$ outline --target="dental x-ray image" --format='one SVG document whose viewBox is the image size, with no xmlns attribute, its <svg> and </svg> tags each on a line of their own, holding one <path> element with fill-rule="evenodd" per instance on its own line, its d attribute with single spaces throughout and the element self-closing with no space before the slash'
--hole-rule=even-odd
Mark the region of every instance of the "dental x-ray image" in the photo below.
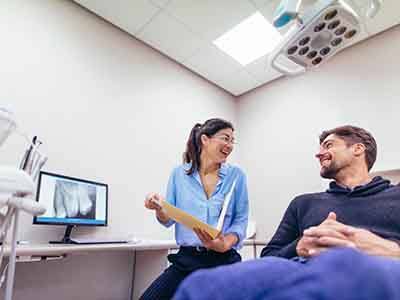
<svg viewBox="0 0 400 300">
<path fill-rule="evenodd" d="M 96 188 L 93 186 L 85 184 L 80 184 L 72 182 L 60 180 L 56 181 L 54 196 L 53 200 L 55 217 L 60 218 L 76 218 L 95 219 L 96 205 Z"/>
</svg>

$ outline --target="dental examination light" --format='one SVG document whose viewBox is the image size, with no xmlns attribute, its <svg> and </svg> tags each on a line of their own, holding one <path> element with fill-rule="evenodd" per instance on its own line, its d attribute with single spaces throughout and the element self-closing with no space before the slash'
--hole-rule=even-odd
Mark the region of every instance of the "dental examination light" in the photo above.
<svg viewBox="0 0 400 300">
<path fill-rule="evenodd" d="M 370 0 L 370 6 L 366 13 L 366 16 L 360 16 L 349 4 L 342 0 L 320 0 L 300 15 L 299 10 L 301 0 L 282 0 L 274 15 L 273 25 L 278 28 L 293 22 L 292 26 L 285 35 L 279 45 L 270 54 L 268 63 L 275 69 L 285 75 L 295 75 L 319 66 L 337 53 L 345 48 L 363 31 L 365 31 L 365 17 L 371 18 L 375 16 L 379 10 L 383 0 Z"/>
<path fill-rule="evenodd" d="M 39 215 L 44 213 L 46 209 L 41 205 L 32 199 L 35 193 L 35 186 L 34 181 L 40 170 L 47 160 L 47 157 L 42 154 L 38 149 L 41 143 L 35 136 L 31 142 L 25 135 L 21 135 L 29 141 L 29 147 L 25 153 L 20 165 L 20 169 L 9 167 L 0 167 L 0 241 L 2 242 L 0 254 L 0 287 L 4 281 L 7 270 L 7 280 L 5 292 L 5 300 L 11 300 L 14 281 L 16 254 L 16 245 L 18 225 L 19 211 L 22 210 L 32 215 Z M 15 118 L 13 114 L 6 109 L 0 108 L 0 147 L 11 133 L 17 129 Z M 7 232 L 12 225 L 12 231 L 9 260 L 8 264 L 2 269 L 2 262 L 4 255 L 4 246 L 6 243 Z"/>
</svg>

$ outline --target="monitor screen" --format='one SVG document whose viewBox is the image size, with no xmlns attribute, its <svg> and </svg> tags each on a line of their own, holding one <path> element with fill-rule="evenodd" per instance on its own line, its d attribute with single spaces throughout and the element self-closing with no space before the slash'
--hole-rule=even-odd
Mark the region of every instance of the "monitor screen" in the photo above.
<svg viewBox="0 0 400 300">
<path fill-rule="evenodd" d="M 107 212 L 108 188 L 107 184 L 100 183 L 82 179 L 69 177 L 57 174 L 50 173 L 41 171 L 39 176 L 38 185 L 36 196 L 36 200 L 46 207 L 46 213 L 40 216 L 34 217 L 34 224 L 86 225 L 103 226 L 107 226 Z"/>
</svg>

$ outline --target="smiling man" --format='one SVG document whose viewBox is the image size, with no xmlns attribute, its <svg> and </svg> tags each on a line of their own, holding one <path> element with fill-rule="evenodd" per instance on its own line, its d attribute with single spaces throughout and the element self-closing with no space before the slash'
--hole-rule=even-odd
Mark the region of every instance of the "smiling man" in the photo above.
<svg viewBox="0 0 400 300">
<path fill-rule="evenodd" d="M 302 257 L 306 258 L 317 255 L 333 247 L 351 247 L 372 255 L 399 257 L 400 225 L 400 187 L 391 185 L 389 181 L 379 177 L 371 178 L 369 172 L 375 162 L 377 153 L 377 145 L 372 135 L 364 129 L 353 126 L 342 126 L 323 132 L 320 137 L 320 149 L 316 156 L 321 166 L 320 175 L 324 178 L 333 179 L 326 192 L 307 194 L 296 197 L 290 204 L 276 232 L 271 240 L 263 250 L 260 256 L 275 256 L 287 258 Z"/>
<path fill-rule="evenodd" d="M 266 258 L 196 272 L 183 282 L 174 298 L 176 300 L 222 300 L 231 299 L 264 300 L 322 300 L 353 299 L 374 300 L 378 299 L 395 300 L 400 299 L 400 291 L 398 287 L 398 279 L 400 275 L 400 248 L 398 242 L 400 238 L 400 186 L 392 186 L 389 181 L 380 177 L 370 178 L 369 171 L 376 160 L 377 146 L 371 134 L 364 129 L 352 126 L 342 126 L 322 133 L 320 137 L 320 150 L 316 155 L 321 167 L 320 176 L 333 180 L 326 192 L 301 195 L 295 198 L 290 204 L 273 238 L 261 253 Z M 287 259 L 297 257 L 303 264 Z"/>
</svg>

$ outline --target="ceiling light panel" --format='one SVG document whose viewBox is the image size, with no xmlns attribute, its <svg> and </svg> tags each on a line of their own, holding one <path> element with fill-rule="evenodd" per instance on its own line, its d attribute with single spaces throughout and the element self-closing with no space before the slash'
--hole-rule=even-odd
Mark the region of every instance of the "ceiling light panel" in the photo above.
<svg viewBox="0 0 400 300">
<path fill-rule="evenodd" d="M 257 12 L 256 13 L 247 18 L 243 21 L 221 36 L 213 42 L 218 48 L 228 54 L 242 65 L 244 66 L 261 57 L 271 52 L 281 39 L 280 33 L 265 19 L 261 13 Z"/>
</svg>

